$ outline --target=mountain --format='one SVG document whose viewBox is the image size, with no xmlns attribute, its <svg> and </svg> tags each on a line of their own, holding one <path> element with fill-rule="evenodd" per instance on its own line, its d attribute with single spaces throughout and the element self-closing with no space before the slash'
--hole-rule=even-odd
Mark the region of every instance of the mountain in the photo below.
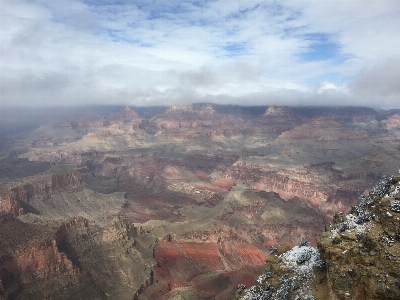
<svg viewBox="0 0 400 300">
<path fill-rule="evenodd" d="M 263 114 L 248 122 L 247 126 L 253 134 L 263 134 L 270 135 L 276 137 L 282 133 L 291 130 L 296 127 L 302 124 L 304 120 L 297 115 L 288 107 L 280 106 L 270 106 Z"/>
</svg>

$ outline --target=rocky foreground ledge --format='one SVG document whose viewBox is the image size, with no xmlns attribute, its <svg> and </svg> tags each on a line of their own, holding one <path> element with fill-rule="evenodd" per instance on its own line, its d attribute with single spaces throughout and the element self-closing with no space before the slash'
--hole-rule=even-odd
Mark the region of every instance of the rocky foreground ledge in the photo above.
<svg viewBox="0 0 400 300">
<path fill-rule="evenodd" d="M 352 208 L 349 214 L 336 213 L 332 222 L 326 226 L 325 231 L 321 236 L 317 249 L 309 246 L 305 238 L 298 245 L 292 248 L 280 246 L 271 248 L 271 253 L 266 260 L 267 264 L 265 273 L 259 276 L 257 285 L 248 288 L 241 283 L 232 299 L 273 299 L 280 300 L 293 299 L 302 300 L 321 299 L 338 300 L 346 299 L 363 300 L 400 299 L 400 176 L 382 178 L 380 183 L 369 192 L 360 196 L 360 202 Z"/>
</svg>

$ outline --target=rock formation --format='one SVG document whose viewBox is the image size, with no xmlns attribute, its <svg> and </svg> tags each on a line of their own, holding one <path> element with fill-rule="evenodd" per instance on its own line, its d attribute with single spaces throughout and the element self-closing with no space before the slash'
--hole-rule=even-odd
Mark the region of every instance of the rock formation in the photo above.
<svg viewBox="0 0 400 300">
<path fill-rule="evenodd" d="M 234 136 L 240 133 L 244 122 L 240 118 L 218 113 L 214 109 L 211 104 L 192 104 L 194 105 L 177 106 L 173 106 L 163 113 L 157 115 L 150 119 L 150 123 L 158 130 L 160 130 L 171 138 L 188 139 L 192 139 L 201 136 L 209 137 L 226 136 Z"/>
<path fill-rule="evenodd" d="M 338 140 L 345 139 L 343 140 L 360 139 L 365 138 L 369 135 L 365 132 L 355 132 L 347 129 L 329 117 L 315 117 L 308 122 L 289 131 L 283 133 L 278 137 L 281 139 L 303 139 L 326 140 Z"/>
<path fill-rule="evenodd" d="M 292 111 L 289 107 L 279 106 L 270 106 L 263 114 L 252 120 L 247 123 L 247 129 L 248 133 L 253 134 L 263 134 L 275 137 L 279 136 L 283 132 L 291 130 L 296 127 L 302 124 L 303 120 Z"/>
<path fill-rule="evenodd" d="M 63 275 L 73 275 L 79 273 L 79 268 L 69 259 L 67 255 L 59 250 L 59 244 L 63 234 L 58 234 L 57 229 L 51 226 L 41 226 L 23 223 L 9 214 L 2 214 L 0 217 L 1 244 L 0 261 L 0 292 L 7 298 L 14 298 L 25 287 L 39 282 L 44 280 L 48 280 Z"/>
<path fill-rule="evenodd" d="M 138 128 L 140 123 L 141 123 L 141 119 L 139 115 L 133 110 L 128 107 L 127 107 L 122 110 L 113 114 L 112 114 L 106 118 L 106 125 L 111 124 L 109 125 L 117 124 L 119 125 L 124 124 L 128 124 L 133 126 L 133 128 Z"/>
<path fill-rule="evenodd" d="M 380 122 L 381 127 L 385 130 L 390 134 L 392 138 L 397 139 L 397 140 L 400 139 L 400 133 L 399 135 L 400 127 L 400 113 L 397 113 L 390 116 L 390 117 Z"/>
<path fill-rule="evenodd" d="M 400 299 L 400 275 L 399 266 L 400 246 L 399 242 L 400 222 L 400 176 L 390 178 L 386 177 L 368 193 L 362 195 L 358 204 L 353 207 L 349 214 L 336 213 L 332 223 L 328 224 L 318 243 L 318 249 L 308 246 L 308 241 L 303 239 L 298 246 L 292 248 L 271 246 L 271 255 L 266 257 L 267 267 L 265 273 L 259 276 L 257 285 L 246 289 L 245 284 L 239 284 L 233 299 L 319 299 L 340 300 L 350 299 L 361 300 Z"/>
<path fill-rule="evenodd" d="M 137 298 L 143 288 L 152 283 L 152 268 L 155 263 L 152 257 L 152 249 L 157 241 L 149 235 L 143 236 L 145 232 L 123 219 L 116 218 L 103 228 L 83 218 L 75 218 L 59 222 L 52 222 L 38 225 L 21 222 L 10 215 L 2 215 L 0 230 L 1 234 L 0 245 L 0 294 L 7 299 L 62 299 L 79 298 L 102 299 L 109 297 L 116 299 L 128 299 Z M 12 237 L 16 229 L 19 233 L 17 237 Z"/>
<path fill-rule="evenodd" d="M 58 168 L 51 168 L 51 169 L 41 174 L 25 178 L 19 182 L 9 183 L 1 187 L 0 192 L 0 212 L 7 212 L 14 216 L 17 216 L 24 213 L 23 209 L 24 205 L 29 203 L 33 197 L 37 197 L 45 199 L 50 197 L 53 194 L 62 190 L 72 192 L 81 191 L 83 187 L 81 179 L 79 175 L 76 171 L 68 171 Z"/>
<path fill-rule="evenodd" d="M 353 207 L 348 215 L 337 214 L 331 224 L 327 225 L 326 231 L 322 234 L 319 246 L 322 256 L 326 262 L 329 291 L 329 299 L 369 299 L 373 300 L 384 299 L 400 299 L 399 269 L 400 245 L 398 241 L 398 237 L 400 230 L 400 176 L 391 178 L 385 178 L 371 191 L 361 196 L 360 203 Z"/>
</svg>

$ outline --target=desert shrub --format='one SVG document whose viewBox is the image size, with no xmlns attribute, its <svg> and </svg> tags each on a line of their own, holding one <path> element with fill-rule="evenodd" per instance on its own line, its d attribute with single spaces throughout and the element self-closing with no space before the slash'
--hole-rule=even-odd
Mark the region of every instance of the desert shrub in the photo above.
<svg viewBox="0 0 400 300">
<path fill-rule="evenodd" d="M 334 237 L 332 241 L 332 244 L 336 245 L 337 244 L 341 243 L 342 241 L 340 238 L 336 237 Z"/>
<path fill-rule="evenodd" d="M 377 243 L 371 238 L 367 235 L 363 235 L 360 239 L 361 244 L 362 242 L 363 248 L 364 250 L 368 252 L 373 250 L 377 247 Z"/>
<path fill-rule="evenodd" d="M 302 238 L 299 244 L 299 248 L 300 247 L 308 246 L 309 244 L 309 242 L 307 238 Z"/>
<path fill-rule="evenodd" d="M 238 295 L 239 294 L 240 294 L 246 289 L 246 285 L 242 284 L 239 284 L 237 288 Z"/>
<path fill-rule="evenodd" d="M 400 212 L 400 201 L 398 200 L 393 200 L 391 203 L 391 210 L 394 212 Z"/>
</svg>

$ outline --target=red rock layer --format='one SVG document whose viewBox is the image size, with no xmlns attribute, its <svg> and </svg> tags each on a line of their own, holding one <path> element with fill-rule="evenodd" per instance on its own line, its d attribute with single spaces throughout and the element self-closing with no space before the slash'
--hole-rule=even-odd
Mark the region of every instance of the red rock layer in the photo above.
<svg viewBox="0 0 400 300">
<path fill-rule="evenodd" d="M 340 140 L 342 139 L 347 140 L 356 139 L 360 139 L 368 137 L 368 134 L 365 132 L 357 132 L 349 130 L 345 128 L 341 125 L 329 117 L 315 117 L 310 121 L 291 130 L 283 133 L 278 137 L 281 139 L 303 139 L 326 140 Z"/>
<path fill-rule="evenodd" d="M 214 297 L 222 292 L 221 287 L 227 288 L 231 284 L 230 280 L 238 275 L 236 270 L 249 266 L 261 266 L 265 264 L 265 254 L 253 245 L 238 240 L 226 239 L 220 236 L 218 237 L 211 234 L 206 237 L 206 240 L 202 241 L 198 239 L 178 238 L 169 236 L 164 240 L 159 241 L 154 251 L 154 257 L 158 265 L 154 270 L 154 279 L 158 282 L 146 290 L 147 297 L 161 299 L 165 294 L 170 292 L 177 288 L 190 288 L 204 296 L 204 293 Z M 248 272 L 243 272 L 246 282 L 253 282 L 255 277 Z M 232 294 L 232 288 L 231 286 L 228 295 Z M 215 278 L 211 281 L 206 279 L 211 277 Z M 236 278 L 237 281 L 244 278 Z"/>
<path fill-rule="evenodd" d="M 0 216 L 0 233 L 2 237 L 0 244 L 0 289 L 4 295 L 8 296 L 18 291 L 25 286 L 31 284 L 56 277 L 65 274 L 73 275 L 79 273 L 79 269 L 74 265 L 67 255 L 59 250 L 59 242 L 67 232 L 77 221 L 73 220 L 62 225 L 58 230 L 43 226 L 38 226 L 24 223 L 8 214 Z M 18 237 L 13 233 L 18 232 Z"/>
</svg>

